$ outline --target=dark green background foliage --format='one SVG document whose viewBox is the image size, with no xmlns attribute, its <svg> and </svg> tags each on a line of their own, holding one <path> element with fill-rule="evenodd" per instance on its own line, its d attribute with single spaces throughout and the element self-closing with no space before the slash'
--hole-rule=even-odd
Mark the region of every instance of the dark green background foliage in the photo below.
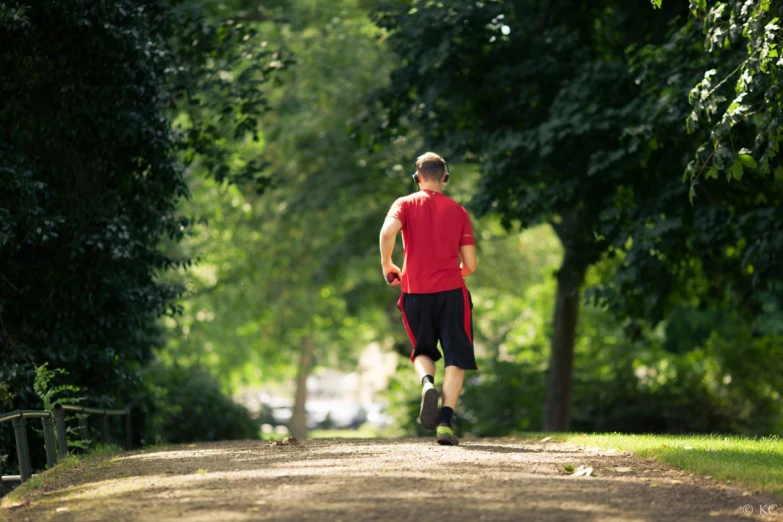
<svg viewBox="0 0 783 522">
<path fill-rule="evenodd" d="M 693 109 L 687 118 L 687 130 L 692 133 L 703 129 L 709 131 L 700 133 L 702 141 L 687 169 L 693 185 L 701 179 L 717 178 L 719 173 L 730 179 L 742 180 L 744 172 L 758 170 L 765 175 L 782 173 L 778 159 L 782 137 L 780 125 L 783 114 L 783 64 L 780 34 L 783 5 L 772 0 L 740 1 L 691 0 L 690 5 L 692 16 L 688 25 L 699 27 L 699 38 L 691 40 L 705 61 L 698 82 L 690 85 L 689 101 Z M 661 0 L 652 0 L 656 6 L 661 7 Z"/>
<path fill-rule="evenodd" d="M 257 420 L 252 419 L 247 409 L 240 405 L 224 394 L 219 382 L 209 371 L 196 367 L 169 366 L 158 363 L 147 369 L 144 373 L 146 390 L 138 410 L 143 419 L 144 444 L 151 444 L 163 441 L 174 443 L 258 438 L 260 426 Z"/>
<path fill-rule="evenodd" d="M 173 54 L 179 47 L 169 40 L 176 29 L 203 28 L 207 42 L 219 40 L 194 13 L 175 12 L 168 2 L 42 2 L 26 8 L 9 1 L 0 4 L 0 69 L 4 74 L 0 89 L 0 359 L 0 378 L 14 394 L 9 408 L 41 408 L 31 389 L 37 364 L 66 370 L 69 382 L 78 386 L 91 405 L 124 407 L 141 387 L 140 369 L 152 358 L 154 347 L 164 344 L 158 317 L 177 312 L 171 301 L 181 293 L 180 285 L 160 282 L 160 274 L 189 262 L 164 253 L 163 244 L 181 239 L 190 222 L 177 214 L 177 203 L 189 194 L 176 152 L 191 142 L 175 136 L 170 120 L 177 93 L 186 87 L 186 73 L 193 88 L 200 70 L 193 54 Z M 0 432 L 0 454 L 7 448 L 8 429 Z M 251 104 L 241 113 L 245 116 L 257 109 Z"/>
<path fill-rule="evenodd" d="M 735 26 L 727 33 L 728 24 L 705 15 L 714 8 L 695 2 L 691 16 L 673 18 L 664 41 L 657 45 L 634 45 L 628 49 L 630 69 L 642 89 L 637 103 L 638 125 L 630 128 L 649 152 L 642 156 L 637 169 L 653 172 L 655 182 L 649 188 L 642 205 L 620 201 L 628 211 L 627 216 L 617 214 L 624 231 L 608 252 L 622 258 L 613 281 L 599 292 L 618 313 L 656 320 L 680 299 L 698 298 L 700 306 L 723 306 L 725 299 L 741 300 L 751 319 L 763 305 L 765 290 L 774 289 L 783 276 L 777 259 L 781 253 L 780 217 L 782 169 L 776 152 L 779 142 L 756 139 L 756 133 L 767 135 L 780 132 L 779 107 L 774 103 L 756 102 L 756 116 L 742 110 L 711 128 L 709 119 L 732 106 L 724 96 L 736 88 L 738 94 L 750 87 L 745 80 L 735 83 L 730 76 L 718 88 L 724 92 L 703 100 L 700 93 L 706 86 L 701 82 L 706 70 L 749 67 L 758 69 L 758 64 L 746 63 L 744 38 Z M 765 151 L 767 168 L 761 168 L 745 148 L 755 139 Z M 689 198 L 692 206 L 682 205 L 682 187 L 677 172 L 691 173 Z M 775 81 L 773 74 L 754 76 L 753 86 Z M 724 31 L 725 45 L 714 46 L 714 28 Z M 728 183 L 717 174 L 734 168 Z M 756 25 L 772 15 L 761 10 Z M 754 39 L 752 46 L 770 46 Z M 701 27 L 709 29 L 706 42 Z M 701 161 L 691 161 L 697 150 Z M 765 91 L 753 89 L 755 98 Z M 697 125 L 694 114 L 703 114 Z M 691 121 L 684 132 L 683 121 Z M 769 2 L 757 2 L 759 9 Z"/>
<path fill-rule="evenodd" d="M 3 2 L 0 65 L 4 77 L 0 87 L 0 251 L 0 355 L 3 361 L 0 377 L 14 392 L 14 407 L 41 407 L 31 393 L 35 363 L 67 370 L 71 380 L 96 404 L 119 407 L 139 382 L 138 368 L 152 357 L 152 348 L 162 341 L 154 319 L 167 311 L 179 288 L 157 283 L 154 276 L 176 264 L 157 248 L 164 239 L 181 237 L 185 222 L 176 215 L 176 202 L 188 192 L 172 150 L 174 142 L 169 121 L 165 116 L 165 69 L 170 63 L 163 38 L 171 30 L 166 2 L 103 2 L 38 3 L 25 9 Z"/>
</svg>

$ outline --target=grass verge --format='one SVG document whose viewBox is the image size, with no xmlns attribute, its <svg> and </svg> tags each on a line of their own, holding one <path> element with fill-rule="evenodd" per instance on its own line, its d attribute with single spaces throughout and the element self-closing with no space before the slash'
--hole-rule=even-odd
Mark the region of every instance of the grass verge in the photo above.
<svg viewBox="0 0 783 522">
<path fill-rule="evenodd" d="M 14 489 L 0 501 L 0 508 L 8 508 L 25 502 L 35 492 L 49 485 L 55 485 L 63 480 L 71 471 L 79 468 L 86 464 L 91 464 L 115 455 L 121 451 L 120 447 L 110 445 L 96 447 L 88 454 L 83 456 L 69 455 L 60 461 L 52 468 L 33 476 L 25 483 Z"/>
<path fill-rule="evenodd" d="M 622 451 L 631 451 L 644 458 L 654 458 L 674 467 L 768 493 L 783 499 L 783 440 L 776 437 L 752 438 L 735 436 L 707 435 L 676 436 L 670 435 L 579 434 L 559 434 L 541 434 L 557 440 L 606 449 L 615 448 Z"/>
</svg>

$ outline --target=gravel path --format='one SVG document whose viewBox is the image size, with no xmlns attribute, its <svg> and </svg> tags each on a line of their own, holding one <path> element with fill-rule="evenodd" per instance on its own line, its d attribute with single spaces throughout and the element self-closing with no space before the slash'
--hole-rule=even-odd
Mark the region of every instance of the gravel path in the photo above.
<svg viewBox="0 0 783 522">
<path fill-rule="evenodd" d="M 459 447 L 440 447 L 427 438 L 392 440 L 321 440 L 286 446 L 273 446 L 260 441 L 209 443 L 158 448 L 121 455 L 72 470 L 55 483 L 34 492 L 27 502 L 0 510 L 0 517 L 11 521 L 209 521 L 418 521 L 616 521 L 783 520 L 783 508 L 771 515 L 758 515 L 759 506 L 776 503 L 772 498 L 672 469 L 659 463 L 611 450 L 605 451 L 563 443 L 525 441 L 517 439 L 480 439 L 464 441 Z M 571 476 L 563 469 L 568 466 L 593 468 L 590 476 Z M 745 516 L 746 505 L 753 508 L 754 515 Z"/>
</svg>

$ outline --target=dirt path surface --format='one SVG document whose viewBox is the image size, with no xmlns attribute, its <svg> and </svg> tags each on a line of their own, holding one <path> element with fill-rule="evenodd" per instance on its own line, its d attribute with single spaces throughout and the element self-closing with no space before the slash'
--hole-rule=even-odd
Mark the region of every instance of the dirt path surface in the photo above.
<svg viewBox="0 0 783 522">
<path fill-rule="evenodd" d="M 775 504 L 775 499 L 668 468 L 657 462 L 614 451 L 604 451 L 564 443 L 523 441 L 516 439 L 481 439 L 465 441 L 458 447 L 440 447 L 428 439 L 342 440 L 308 441 L 294 446 L 273 446 L 261 441 L 226 442 L 159 448 L 122 455 L 67 472 L 61 480 L 36 492 L 29 502 L 0 511 L 10 521 L 235 521 L 455 521 L 608 521 L 783 520 L 783 507 L 774 515 L 758 515 L 759 505 Z M 565 465 L 593 467 L 594 475 L 575 477 L 564 472 Z M 754 515 L 744 515 L 745 506 L 753 507 Z"/>
</svg>

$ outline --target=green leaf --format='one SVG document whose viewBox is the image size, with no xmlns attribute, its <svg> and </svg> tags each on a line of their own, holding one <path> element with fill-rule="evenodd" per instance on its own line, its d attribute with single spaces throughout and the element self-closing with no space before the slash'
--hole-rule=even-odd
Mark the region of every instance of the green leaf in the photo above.
<svg viewBox="0 0 783 522">
<path fill-rule="evenodd" d="M 735 160 L 731 168 L 730 172 L 732 177 L 738 181 L 742 179 L 744 172 L 743 165 L 740 160 Z"/>
<path fill-rule="evenodd" d="M 662 0 L 651 0 L 651 2 L 654 8 L 659 9 L 661 8 L 662 4 Z"/>
<path fill-rule="evenodd" d="M 755 159 L 753 158 L 749 149 L 744 148 L 739 151 L 738 158 L 742 165 L 754 169 L 758 169 L 758 165 Z"/>
</svg>

